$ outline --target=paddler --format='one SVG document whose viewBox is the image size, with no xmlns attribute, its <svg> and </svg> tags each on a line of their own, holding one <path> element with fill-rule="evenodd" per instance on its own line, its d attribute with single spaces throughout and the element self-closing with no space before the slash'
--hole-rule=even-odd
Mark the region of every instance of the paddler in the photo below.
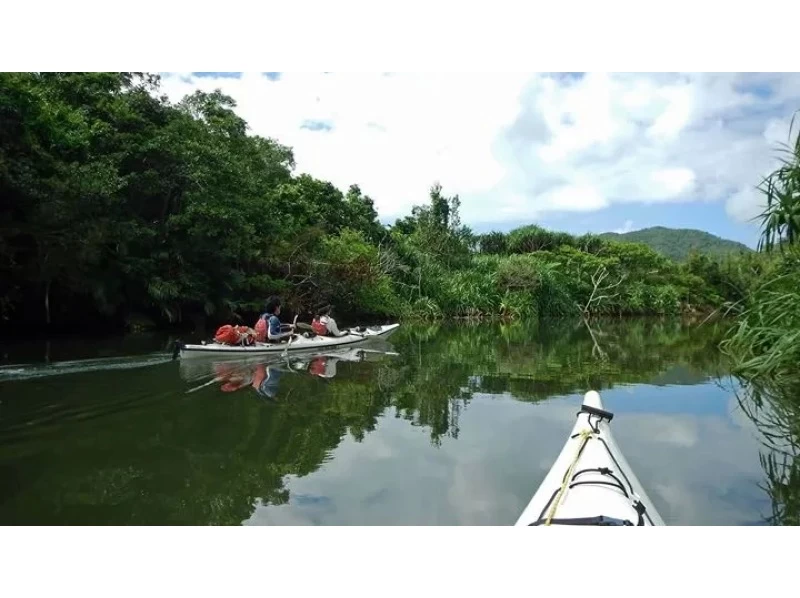
<svg viewBox="0 0 800 598">
<path fill-rule="evenodd" d="M 318 334 L 336 337 L 341 337 L 347 335 L 350 331 L 341 331 L 339 330 L 335 320 L 330 314 L 332 306 L 329 304 L 319 309 L 317 317 L 311 325 Z"/>
<path fill-rule="evenodd" d="M 281 309 L 281 301 L 279 297 L 275 296 L 271 296 L 266 303 L 265 313 L 261 315 L 255 327 L 257 338 L 260 342 L 278 342 L 294 336 L 294 325 L 290 324 L 285 325 L 290 329 L 284 333 L 282 330 L 282 325 L 279 317 Z"/>
</svg>

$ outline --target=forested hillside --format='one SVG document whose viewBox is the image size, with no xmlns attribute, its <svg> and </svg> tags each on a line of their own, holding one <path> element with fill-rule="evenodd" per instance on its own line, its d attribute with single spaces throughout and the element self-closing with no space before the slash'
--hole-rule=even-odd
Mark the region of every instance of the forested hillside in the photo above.
<svg viewBox="0 0 800 598">
<path fill-rule="evenodd" d="M 712 257 L 723 257 L 735 254 L 752 252 L 750 248 L 739 242 L 721 238 L 708 232 L 694 229 L 676 229 L 658 226 L 625 233 L 601 233 L 601 237 L 607 239 L 643 243 L 660 253 L 676 261 L 685 261 L 693 250 Z"/>
<path fill-rule="evenodd" d="M 267 296 L 276 293 L 285 298 L 285 314 L 306 317 L 323 301 L 364 321 L 419 317 L 539 317 L 584 314 L 663 314 L 691 310 L 708 311 L 744 297 L 762 264 L 756 253 L 721 259 L 699 256 L 679 265 L 644 245 L 610 241 L 593 235 L 577 237 L 528 225 L 507 234 L 476 235 L 459 221 L 459 196 L 447 196 L 435 182 L 410 215 L 387 227 L 380 225 L 372 201 L 355 183 L 345 191 L 307 174 L 295 174 L 293 151 L 276 140 L 251 135 L 232 98 L 219 93 L 197 92 L 174 104 L 158 94 L 159 77 L 133 73 L 0 73 L 0 315 L 3 328 L 103 331 L 139 323 L 162 325 L 186 323 L 254 322 Z"/>
</svg>

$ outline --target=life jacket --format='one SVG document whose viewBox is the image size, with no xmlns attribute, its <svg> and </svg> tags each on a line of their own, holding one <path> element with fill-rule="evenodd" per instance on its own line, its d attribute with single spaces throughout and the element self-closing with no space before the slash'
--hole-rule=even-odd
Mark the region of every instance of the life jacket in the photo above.
<svg viewBox="0 0 800 598">
<path fill-rule="evenodd" d="M 222 344 L 233 345 L 249 345 L 253 343 L 253 338 L 248 332 L 248 328 L 244 326 L 223 325 L 215 332 L 214 341 Z"/>
<path fill-rule="evenodd" d="M 233 325 L 223 325 L 215 332 L 214 341 L 223 344 L 228 344 L 232 345 L 237 343 L 238 339 L 238 335 Z"/>
<path fill-rule="evenodd" d="M 267 314 L 263 314 L 258 320 L 255 325 L 254 329 L 256 333 L 256 342 L 266 342 L 267 338 L 268 323 L 267 322 Z"/>
<path fill-rule="evenodd" d="M 323 336 L 327 334 L 328 332 L 326 325 L 322 323 L 319 319 L 314 319 L 311 325 L 314 332 L 318 335 Z"/>
</svg>

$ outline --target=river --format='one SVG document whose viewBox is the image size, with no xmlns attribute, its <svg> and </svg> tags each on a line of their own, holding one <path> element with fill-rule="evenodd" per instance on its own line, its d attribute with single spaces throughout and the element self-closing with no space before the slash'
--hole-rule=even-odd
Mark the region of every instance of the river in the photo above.
<svg viewBox="0 0 800 598">
<path fill-rule="evenodd" d="M 668 525 L 761 525 L 779 522 L 770 516 L 784 507 L 772 495 L 761 426 L 743 410 L 737 382 L 729 376 L 717 346 L 724 324 L 686 324 L 670 319 L 597 321 L 589 327 L 579 320 L 524 324 L 405 324 L 388 339 L 317 356 L 171 360 L 170 339 L 163 335 L 137 335 L 102 341 L 33 342 L 6 347 L 0 376 L 0 524 L 244 525 L 509 525 L 515 522 L 563 445 L 585 390 L 596 389 L 615 416 L 612 426 L 620 447 Z"/>
</svg>

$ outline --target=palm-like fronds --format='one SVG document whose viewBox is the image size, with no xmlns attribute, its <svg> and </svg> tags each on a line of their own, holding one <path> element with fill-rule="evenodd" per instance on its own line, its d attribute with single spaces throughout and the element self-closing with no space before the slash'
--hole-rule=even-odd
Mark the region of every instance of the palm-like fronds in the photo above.
<svg viewBox="0 0 800 598">
<path fill-rule="evenodd" d="M 782 152 L 787 155 L 780 160 L 781 166 L 764 179 L 760 187 L 766 198 L 766 207 L 760 215 L 763 230 L 758 249 L 771 250 L 777 245 L 782 248 L 784 243 L 793 244 L 800 235 L 800 134 L 798 134 L 793 144 L 781 144 Z M 794 124 L 794 116 L 790 125 L 790 139 Z"/>
</svg>

